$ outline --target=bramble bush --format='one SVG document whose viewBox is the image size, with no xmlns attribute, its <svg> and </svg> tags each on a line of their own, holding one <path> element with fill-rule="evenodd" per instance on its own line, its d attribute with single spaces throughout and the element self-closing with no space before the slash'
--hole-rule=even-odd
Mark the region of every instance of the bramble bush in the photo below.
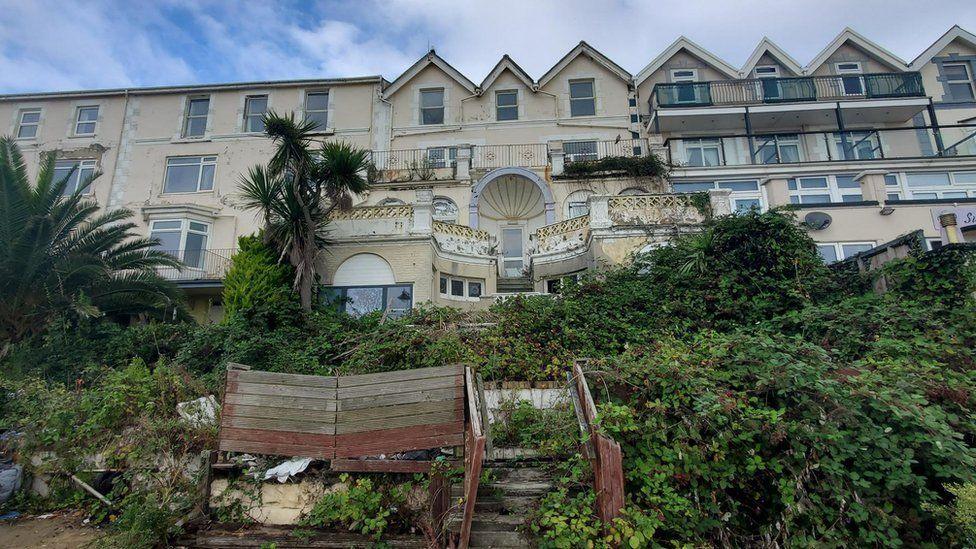
<svg viewBox="0 0 976 549">
<path fill-rule="evenodd" d="M 566 457 L 557 488 L 545 497 L 533 523 L 541 546 L 754 545 L 962 545 L 972 540 L 976 373 L 976 280 L 972 246 L 951 246 L 932 252 L 918 251 L 867 276 L 821 264 L 813 242 L 788 213 L 774 212 L 735 215 L 710 222 L 702 234 L 677 238 L 673 245 L 638 256 L 633 265 L 596 272 L 564 287 L 561 297 L 512 298 L 478 314 L 423 307 L 404 319 L 382 321 L 377 313 L 356 320 L 325 307 L 305 314 L 289 299 L 239 311 L 215 326 L 157 323 L 125 327 L 102 321 L 62 320 L 43 334 L 13 346 L 1 364 L 0 425 L 25 431 L 28 448 L 58 448 L 66 468 L 83 453 L 109 450 L 135 472 L 139 456 L 173 446 L 181 456 L 197 449 L 210 434 L 187 434 L 174 418 L 175 401 L 219 390 L 226 362 L 241 362 L 262 370 L 317 374 L 376 372 L 464 362 L 474 365 L 487 379 L 562 380 L 574 359 L 588 357 L 600 406 L 602 427 L 623 444 L 628 497 L 623 517 L 605 526 L 593 516 L 585 462 L 578 454 Z M 174 509 L 186 508 L 176 479 L 163 486 L 125 488 L 123 518 L 148 540 L 167 536 L 175 522 L 147 511 L 162 500 Z M 545 448 L 547 432 L 522 416 L 532 443 Z M 877 276 L 884 276 L 888 293 L 878 296 L 868 289 Z M 63 502 L 85 500 L 76 490 L 65 490 Z"/>
</svg>

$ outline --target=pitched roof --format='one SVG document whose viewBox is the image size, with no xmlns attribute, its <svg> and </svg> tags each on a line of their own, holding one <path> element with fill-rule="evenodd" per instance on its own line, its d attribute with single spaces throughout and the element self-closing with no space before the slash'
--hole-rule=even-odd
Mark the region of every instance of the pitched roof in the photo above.
<svg viewBox="0 0 976 549">
<path fill-rule="evenodd" d="M 538 86 L 542 87 L 550 81 L 576 58 L 582 55 L 584 55 L 602 66 L 621 79 L 629 83 L 632 78 L 631 74 L 597 50 L 584 41 L 581 41 L 578 45 L 571 50 L 541 77 L 538 82 Z"/>
<path fill-rule="evenodd" d="M 946 48 L 949 44 L 958 39 L 968 44 L 972 47 L 976 48 L 976 35 L 964 29 L 958 25 L 954 25 L 929 47 L 913 60 L 910 66 L 912 70 L 919 70 L 940 52 Z"/>
<path fill-rule="evenodd" d="M 636 80 L 637 86 L 648 78 L 678 52 L 684 50 L 706 63 L 716 70 L 732 79 L 739 79 L 739 72 L 729 64 L 710 52 L 684 36 L 679 36 L 666 50 L 656 57 L 638 73 Z"/>
<path fill-rule="evenodd" d="M 507 69 L 526 86 L 531 89 L 535 89 L 536 85 L 532 78 L 506 53 L 485 78 L 478 88 L 482 91 L 488 89 L 501 75 Z"/>
<path fill-rule="evenodd" d="M 811 74 L 824 64 L 828 58 L 842 46 L 849 42 L 861 49 L 881 62 L 896 70 L 907 70 L 906 62 L 894 54 L 848 27 L 847 27 L 814 58 L 804 69 L 804 74 Z"/>
<path fill-rule="evenodd" d="M 740 78 L 748 78 L 764 54 L 768 54 L 775 59 L 785 68 L 797 75 L 801 74 L 803 70 L 802 66 L 792 57 L 783 50 L 768 37 L 763 37 L 745 63 L 740 71 Z"/>
<path fill-rule="evenodd" d="M 437 54 L 433 48 L 422 57 L 393 81 L 384 91 L 384 95 L 389 96 L 393 95 L 397 91 L 407 82 L 416 77 L 419 73 L 430 65 L 434 65 L 474 95 L 477 86 Z"/>
</svg>

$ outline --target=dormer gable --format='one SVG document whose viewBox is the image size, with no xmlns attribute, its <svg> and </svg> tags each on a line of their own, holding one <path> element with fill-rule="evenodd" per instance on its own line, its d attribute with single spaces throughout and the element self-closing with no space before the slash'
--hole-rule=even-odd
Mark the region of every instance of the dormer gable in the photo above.
<svg viewBox="0 0 976 549">
<path fill-rule="evenodd" d="M 767 37 L 763 37 L 745 63 L 740 71 L 740 78 L 753 78 L 756 67 L 770 64 L 774 64 L 781 68 L 780 76 L 798 76 L 802 74 L 803 70 L 802 66 L 793 58 Z"/>
<path fill-rule="evenodd" d="M 928 48 L 912 61 L 910 66 L 911 70 L 919 71 L 934 58 L 953 44 L 961 44 L 970 49 L 976 50 L 976 35 L 964 29 L 958 25 L 954 25 Z"/>
<path fill-rule="evenodd" d="M 636 80 L 638 86 L 650 77 L 671 59 L 682 51 L 698 59 L 715 70 L 720 74 L 730 79 L 739 79 L 739 71 L 710 52 L 684 36 L 680 36 L 663 52 L 655 58 L 638 73 Z"/>
<path fill-rule="evenodd" d="M 485 78 L 479 86 L 479 91 L 483 92 L 491 87 L 499 77 L 503 75 L 506 71 L 510 73 L 529 89 L 535 91 L 537 88 L 536 84 L 530 76 L 506 53 Z"/>
<path fill-rule="evenodd" d="M 823 66 L 839 50 L 845 46 L 849 46 L 861 51 L 880 64 L 894 71 L 905 71 L 908 67 L 906 62 L 886 49 L 849 28 L 845 28 L 836 38 L 810 62 L 804 70 L 804 74 L 811 75 Z"/>
<path fill-rule="evenodd" d="M 415 63 L 391 83 L 384 91 L 384 96 L 389 97 L 396 93 L 402 87 L 426 69 L 427 67 L 434 66 L 450 78 L 455 81 L 473 95 L 477 90 L 477 86 L 437 54 L 434 49 L 432 49 Z"/>
<path fill-rule="evenodd" d="M 581 56 L 586 57 L 604 68 L 612 74 L 630 85 L 632 78 L 631 74 L 597 50 L 584 41 L 582 41 L 562 58 L 539 79 L 537 87 L 542 88 L 556 77 L 560 73 L 564 70 L 577 58 Z"/>
</svg>

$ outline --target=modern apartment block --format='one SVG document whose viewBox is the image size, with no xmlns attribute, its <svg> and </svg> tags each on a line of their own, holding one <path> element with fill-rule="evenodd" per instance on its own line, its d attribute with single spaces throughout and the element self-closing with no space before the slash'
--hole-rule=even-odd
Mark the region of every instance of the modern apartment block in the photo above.
<svg viewBox="0 0 976 549">
<path fill-rule="evenodd" d="M 827 261 L 837 261 L 921 229 L 929 247 L 976 237 L 976 35 L 955 26 L 910 63 L 847 28 L 805 67 L 766 38 L 739 70 L 682 36 L 634 75 L 583 41 L 536 80 L 507 55 L 477 84 L 431 50 L 392 82 L 378 76 L 351 78 L 8 95 L 0 97 L 0 117 L 36 172 L 42 152 L 57 151 L 59 171 L 77 166 L 73 181 L 95 170 L 102 173 L 90 191 L 100 206 L 131 209 L 143 230 L 184 261 L 186 269 L 167 273 L 185 287 L 200 318 L 219 316 L 221 278 L 238 237 L 259 228 L 257 215 L 238 208 L 234 195 L 241 172 L 270 158 L 271 142 L 262 135 L 261 114 L 271 109 L 318 121 L 320 140 L 343 140 L 372 151 L 371 190 L 349 211 L 334 215 L 331 246 L 320 262 L 323 290 L 353 314 L 382 308 L 394 315 L 424 301 L 475 309 L 513 292 L 554 292 L 562 279 L 592 268 L 624 262 L 636 251 L 665 244 L 677 234 L 697 231 L 705 217 L 793 204 Z M 611 157 L 644 157 L 653 153 L 673 165 L 669 179 L 634 177 L 611 172 L 582 173 L 571 164 Z M 956 213 L 957 225 L 941 226 L 939 214 Z"/>
</svg>

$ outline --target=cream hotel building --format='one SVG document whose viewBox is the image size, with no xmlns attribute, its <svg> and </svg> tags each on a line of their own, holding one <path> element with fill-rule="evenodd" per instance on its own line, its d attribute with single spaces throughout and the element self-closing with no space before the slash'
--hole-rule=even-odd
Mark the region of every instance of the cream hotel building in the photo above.
<svg viewBox="0 0 976 549">
<path fill-rule="evenodd" d="M 184 286 L 199 318 L 219 318 L 221 280 L 239 236 L 256 232 L 259 217 L 238 207 L 235 194 L 241 172 L 268 159 L 273 147 L 261 131 L 264 111 L 291 112 L 319 122 L 321 140 L 344 140 L 372 152 L 371 189 L 351 211 L 338 214 L 330 225 L 333 244 L 320 260 L 322 290 L 352 314 L 384 309 L 395 315 L 425 301 L 474 309 L 516 292 L 556 292 L 560 281 L 588 269 L 625 262 L 634 252 L 666 244 L 674 235 L 698 230 L 704 217 L 793 204 L 826 261 L 837 261 L 905 237 L 923 239 L 926 247 L 976 238 L 976 35 L 956 26 L 909 62 L 851 29 L 844 30 L 805 66 L 766 38 L 739 69 L 682 36 L 634 74 L 582 41 L 541 76 L 532 77 L 507 55 L 478 83 L 431 51 L 391 82 L 381 76 L 25 94 L 0 96 L 0 132 L 14 136 L 35 172 L 42 152 L 57 151 L 59 171 L 78 166 L 73 183 L 95 170 L 102 173 L 89 190 L 102 207 L 131 209 L 142 229 L 183 260 L 187 267 L 167 274 Z M 669 178 L 654 178 L 574 169 L 573 164 L 614 156 L 641 157 L 654 154 L 671 165 Z M 938 214 L 956 213 L 957 225 L 942 227 Z"/>
</svg>

